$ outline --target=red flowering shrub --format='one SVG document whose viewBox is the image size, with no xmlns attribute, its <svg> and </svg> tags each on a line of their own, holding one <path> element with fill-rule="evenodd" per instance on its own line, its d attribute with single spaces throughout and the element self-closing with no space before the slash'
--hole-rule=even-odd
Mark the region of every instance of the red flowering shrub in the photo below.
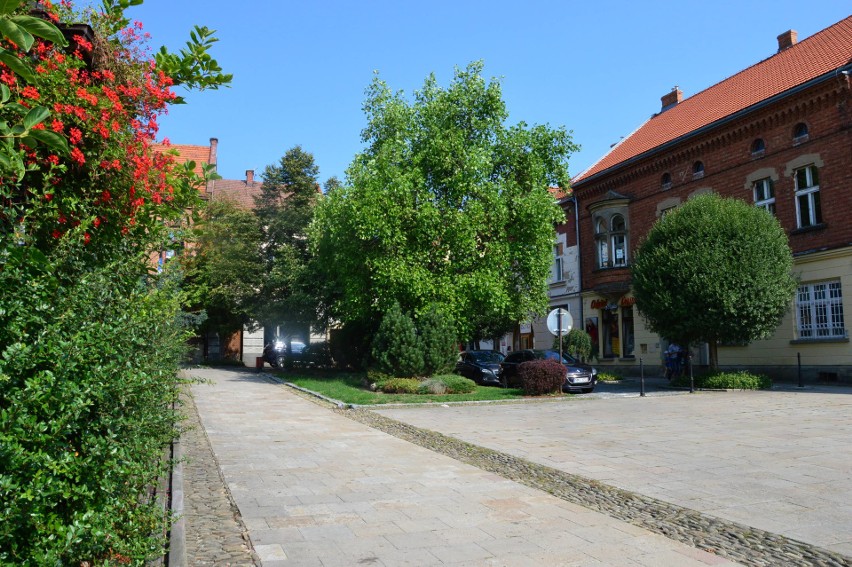
<svg viewBox="0 0 852 567">
<path fill-rule="evenodd" d="M 565 380 L 566 372 L 565 366 L 555 360 L 549 359 L 535 360 L 525 362 L 519 365 L 518 372 L 521 382 L 521 387 L 526 395 L 536 396 L 557 393 L 561 392 L 561 388 Z"/>
</svg>

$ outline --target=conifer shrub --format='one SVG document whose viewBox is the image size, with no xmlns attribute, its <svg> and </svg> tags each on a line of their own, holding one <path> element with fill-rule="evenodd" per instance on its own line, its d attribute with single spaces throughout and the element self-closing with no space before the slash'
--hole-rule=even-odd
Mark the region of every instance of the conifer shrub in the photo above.
<svg viewBox="0 0 852 567">
<path fill-rule="evenodd" d="M 562 350 L 581 360 L 586 360 L 590 356 L 592 349 L 592 343 L 591 336 L 583 329 L 576 328 L 571 330 L 568 334 L 562 337 Z M 559 350 L 559 338 L 557 335 L 554 340 L 552 349 Z"/>
<path fill-rule="evenodd" d="M 547 359 L 543 360 L 533 360 L 522 363 L 518 368 L 518 372 L 521 383 L 521 387 L 525 395 L 535 396 L 559 393 L 565 380 L 566 371 L 564 366 L 555 360 Z"/>
<path fill-rule="evenodd" d="M 423 374 L 424 364 L 423 354 L 413 321 L 409 316 L 402 311 L 398 303 L 394 304 L 384 316 L 373 340 L 372 347 L 372 354 L 375 368 L 380 371 L 398 377 L 409 377 Z"/>
<path fill-rule="evenodd" d="M 418 389 L 418 394 L 430 394 L 441 395 L 450 393 L 448 390 L 447 386 L 443 381 L 438 378 L 429 378 L 429 379 L 422 381 Z"/>
<path fill-rule="evenodd" d="M 451 317 L 439 311 L 435 305 L 431 305 L 417 320 L 417 328 L 424 360 L 423 373 L 428 376 L 450 372 L 454 366 L 458 351 L 457 344 L 455 340 L 456 331 Z"/>
</svg>

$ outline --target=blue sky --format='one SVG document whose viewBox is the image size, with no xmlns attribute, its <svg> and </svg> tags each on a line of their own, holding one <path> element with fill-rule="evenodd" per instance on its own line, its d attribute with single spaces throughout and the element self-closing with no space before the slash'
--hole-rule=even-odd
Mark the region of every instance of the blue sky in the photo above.
<svg viewBox="0 0 852 567">
<path fill-rule="evenodd" d="M 473 0 L 409 2 L 399 0 L 321 1 L 146 0 L 142 6 L 130 8 L 127 15 L 142 21 L 155 49 L 162 44 L 175 51 L 184 45 L 195 23 L 218 31 L 213 55 L 234 78 L 231 88 L 188 95 L 188 105 L 174 107 L 161 121 L 160 135 L 180 144 L 207 144 L 211 137 L 219 138 L 219 174 L 228 179 L 242 179 L 249 168 L 259 176 L 267 165 L 274 164 L 296 144 L 315 155 L 321 182 L 334 175 L 343 178 L 346 167 L 361 148 L 360 134 L 365 122 L 362 106 L 365 91 L 376 70 L 392 89 L 412 94 L 433 71 L 441 84 L 448 85 L 455 67 L 480 59 L 485 63 L 485 76 L 500 78 L 511 122 L 565 126 L 583 148 L 568 161 L 574 176 L 602 157 L 610 146 L 660 110 L 660 98 L 677 84 L 687 97 L 777 52 L 777 35 L 792 28 L 801 40 L 851 14 L 848 0 L 611 1 L 604 2 Z"/>
</svg>

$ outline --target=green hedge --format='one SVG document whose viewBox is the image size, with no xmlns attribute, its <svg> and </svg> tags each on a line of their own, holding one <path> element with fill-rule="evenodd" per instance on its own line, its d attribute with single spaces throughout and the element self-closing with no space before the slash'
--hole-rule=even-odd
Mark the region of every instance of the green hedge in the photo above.
<svg viewBox="0 0 852 567">
<path fill-rule="evenodd" d="M 0 271 L 0 565 L 69 565 L 131 562 L 144 565 L 145 559 L 163 553 L 163 512 L 146 496 L 170 464 L 161 459 L 176 431 L 172 405 L 178 394 L 177 370 L 185 335 L 178 321 L 177 293 L 170 286 L 152 287 L 121 266 L 93 270 L 72 283 L 58 280 L 43 257 L 20 250 L 13 253 Z"/>
</svg>

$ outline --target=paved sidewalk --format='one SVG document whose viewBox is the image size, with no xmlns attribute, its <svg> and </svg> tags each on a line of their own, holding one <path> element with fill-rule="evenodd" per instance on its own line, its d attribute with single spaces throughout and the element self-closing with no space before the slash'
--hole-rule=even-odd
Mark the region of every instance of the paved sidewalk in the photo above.
<svg viewBox="0 0 852 567">
<path fill-rule="evenodd" d="M 575 398 L 563 403 L 501 406 L 435 407 L 420 406 L 377 411 L 382 415 L 472 443 L 716 517 L 775 533 L 847 556 L 852 565 L 852 388 L 807 386 L 803 391 L 788 385 L 774 392 L 707 392 L 674 396 L 619 398 L 600 400 Z"/>
<path fill-rule="evenodd" d="M 737 565 L 732 562 L 514 482 L 386 434 L 326 410 L 260 374 L 243 371 L 203 369 L 190 371 L 209 382 L 192 386 L 198 411 L 225 479 L 242 516 L 257 554 L 265 567 L 326 565 L 412 565 L 495 566 L 499 565 L 672 566 Z"/>
</svg>

